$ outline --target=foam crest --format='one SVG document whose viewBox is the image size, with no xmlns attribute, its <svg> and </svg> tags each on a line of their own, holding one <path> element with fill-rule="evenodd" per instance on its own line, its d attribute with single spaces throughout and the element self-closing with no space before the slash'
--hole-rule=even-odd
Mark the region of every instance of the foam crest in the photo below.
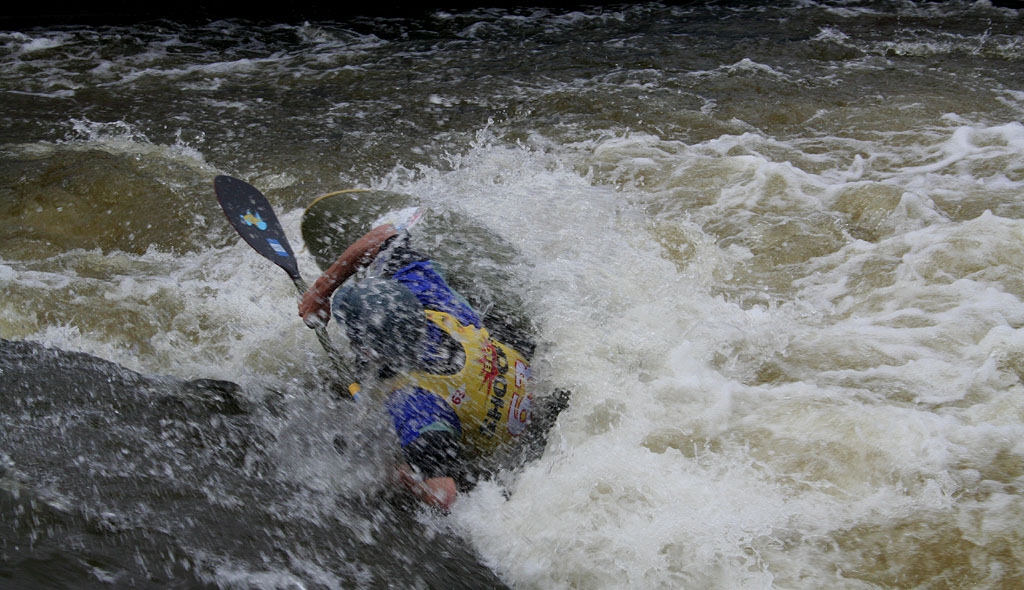
<svg viewBox="0 0 1024 590">
<path fill-rule="evenodd" d="M 996 439 L 1021 430 L 1019 420 L 994 429 L 981 419 L 1008 402 L 1007 386 L 1015 389 L 1021 359 L 1016 326 L 1024 322 L 1017 261 L 1024 256 L 1005 244 L 1021 242 L 1019 222 L 989 214 L 953 225 L 926 200 L 912 206 L 913 194 L 899 197 L 906 214 L 923 220 L 875 243 L 843 239 L 830 251 L 795 265 L 792 297 L 753 305 L 716 294 L 716 283 L 750 259 L 730 254 L 697 225 L 673 218 L 696 250 L 677 261 L 650 241 L 651 222 L 636 209 L 648 196 L 593 185 L 558 156 L 482 143 L 460 158 L 453 172 L 433 172 L 397 188 L 453 204 L 524 249 L 526 272 L 521 274 L 545 341 L 542 382 L 572 387 L 572 404 L 559 420 L 544 458 L 505 479 L 507 497 L 488 483 L 458 505 L 454 518 L 502 574 L 526 587 L 600 587 L 695 585 L 712 587 L 794 585 L 813 568 L 789 557 L 794 554 L 818 555 L 820 538 L 831 538 L 846 549 L 845 564 L 857 568 L 866 545 L 895 526 L 917 527 L 937 512 L 950 511 L 940 535 L 953 534 L 956 519 L 975 513 L 990 516 L 996 508 L 955 500 L 977 480 L 970 465 L 994 465 L 1014 447 Z M 860 182 L 857 175 L 813 174 L 762 155 L 733 153 L 761 138 L 722 138 L 730 147 L 703 146 L 722 155 L 735 172 L 714 178 L 723 186 L 708 206 L 723 211 L 764 211 L 754 216 L 804 216 L 807 206 L 828 211 L 829 195 Z M 631 136 L 601 145 L 619 165 L 649 167 L 644 158 L 692 168 L 693 151 L 649 137 Z M 1013 125 L 995 129 L 954 131 L 943 149 L 990 159 L 978 137 L 1001 153 L 1013 152 L 1018 129 Z M 800 190 L 777 190 L 772 174 Z M 982 542 L 993 543 L 1009 531 L 994 531 Z M 904 550 L 910 560 L 922 549 L 909 544 Z M 1001 451 L 978 452 L 992 443 Z"/>
</svg>

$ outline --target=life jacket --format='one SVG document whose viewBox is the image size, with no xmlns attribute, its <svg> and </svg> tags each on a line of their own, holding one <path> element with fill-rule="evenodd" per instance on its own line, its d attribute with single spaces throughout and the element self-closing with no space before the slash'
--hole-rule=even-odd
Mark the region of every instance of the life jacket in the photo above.
<svg viewBox="0 0 1024 590">
<path fill-rule="evenodd" d="M 455 412 L 461 423 L 463 441 L 469 449 L 479 452 L 490 450 L 514 440 L 526 427 L 530 420 L 532 395 L 527 391 L 527 382 L 530 376 L 529 364 L 521 354 L 512 348 L 491 338 L 486 328 L 462 325 L 453 315 L 441 311 L 425 310 L 428 320 L 434 324 L 461 345 L 465 353 L 465 363 L 459 371 L 451 374 L 438 374 L 416 371 L 395 379 L 387 388 L 392 391 L 400 387 L 413 386 L 430 392 L 444 399 Z"/>
</svg>

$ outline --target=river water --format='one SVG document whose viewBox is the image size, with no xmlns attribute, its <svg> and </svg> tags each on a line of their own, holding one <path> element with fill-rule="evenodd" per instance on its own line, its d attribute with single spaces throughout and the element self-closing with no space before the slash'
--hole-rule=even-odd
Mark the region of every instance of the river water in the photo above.
<svg viewBox="0 0 1024 590">
<path fill-rule="evenodd" d="M 635 4 L 595 8 L 440 10 L 418 18 L 364 18 L 271 25 L 234 20 L 83 27 L 64 25 L 0 32 L 0 336 L 5 340 L 0 445 L 0 587 L 349 588 L 353 587 L 674 588 L 1010 588 L 1024 585 L 1024 14 L 984 2 L 784 2 L 768 4 Z M 317 194 L 358 185 L 406 193 L 498 236 L 513 248 L 516 263 L 496 269 L 537 325 L 536 395 L 564 386 L 573 394 L 538 457 L 484 479 L 444 517 L 411 505 L 387 491 L 390 448 L 374 409 L 335 400 L 324 390 L 325 355 L 295 314 L 295 292 L 287 277 L 240 242 L 216 206 L 211 183 L 217 173 L 238 176 L 260 188 L 276 207 L 308 277 L 317 271 L 297 232 L 302 208 Z"/>
</svg>

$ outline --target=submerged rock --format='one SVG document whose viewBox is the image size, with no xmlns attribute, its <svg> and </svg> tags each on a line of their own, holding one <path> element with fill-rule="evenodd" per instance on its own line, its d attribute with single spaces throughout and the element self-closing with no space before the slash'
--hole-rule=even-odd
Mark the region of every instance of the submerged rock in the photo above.
<svg viewBox="0 0 1024 590">
<path fill-rule="evenodd" d="M 22 588 L 90 588 L 129 587 L 190 588 L 215 587 L 272 579 L 278 587 L 500 587 L 504 586 L 461 539 L 441 534 L 418 519 L 416 510 L 385 493 L 349 497 L 331 490 L 313 489 L 280 472 L 274 452 L 275 436 L 264 424 L 269 412 L 235 383 L 205 379 L 188 381 L 165 376 L 148 376 L 92 356 L 49 348 L 34 342 L 0 341 L 0 581 Z"/>
</svg>

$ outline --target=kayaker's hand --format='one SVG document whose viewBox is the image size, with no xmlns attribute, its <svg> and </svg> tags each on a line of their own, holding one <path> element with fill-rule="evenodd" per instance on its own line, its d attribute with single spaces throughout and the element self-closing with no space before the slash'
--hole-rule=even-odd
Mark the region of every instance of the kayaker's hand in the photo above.
<svg viewBox="0 0 1024 590">
<path fill-rule="evenodd" d="M 422 479 L 414 473 L 408 464 L 403 464 L 397 467 L 396 474 L 398 482 L 411 492 L 422 502 L 445 513 L 449 512 L 452 505 L 457 498 L 457 487 L 453 478 L 444 476 Z"/>
<path fill-rule="evenodd" d="M 317 328 L 326 325 L 330 318 L 330 300 L 324 293 L 325 282 L 322 276 L 310 287 L 299 302 L 298 311 L 304 322 L 309 328 Z"/>
</svg>

